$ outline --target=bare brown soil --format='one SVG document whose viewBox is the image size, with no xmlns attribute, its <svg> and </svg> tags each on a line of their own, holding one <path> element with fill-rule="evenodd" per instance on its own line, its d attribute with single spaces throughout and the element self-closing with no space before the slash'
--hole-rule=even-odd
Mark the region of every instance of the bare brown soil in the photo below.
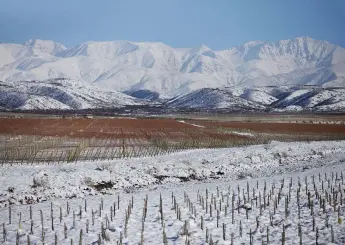
<svg viewBox="0 0 345 245">
<path fill-rule="evenodd" d="M 174 131 L 184 129 L 196 129 L 193 126 L 181 123 L 174 120 L 164 119 L 157 120 L 153 119 L 76 119 L 46 119 L 10 118 L 0 118 L 0 133 L 4 134 L 23 135 L 34 135 L 57 136 L 68 136 L 72 135 L 75 137 L 104 137 L 113 135 L 115 133 L 120 133 L 124 131 L 139 132 L 142 130 L 149 131 L 163 129 L 166 131 Z"/>
<path fill-rule="evenodd" d="M 265 133 L 300 133 L 333 134 L 345 134 L 345 125 L 337 124 L 319 124 L 297 123 L 238 122 L 225 122 L 201 120 L 185 121 L 188 123 L 182 123 L 173 119 L 78 119 L 41 119 L 19 118 L 0 118 L 0 134 L 25 135 L 58 136 L 68 136 L 88 138 L 94 137 L 99 138 L 105 138 L 119 136 L 125 137 L 134 134 L 153 134 L 166 133 L 177 136 L 187 132 L 196 134 L 216 134 L 216 128 L 222 128 L 250 130 L 254 132 Z M 204 126 L 204 128 L 194 126 L 189 124 L 194 124 Z"/>
<path fill-rule="evenodd" d="M 31 135 L 48 136 L 82 138 L 131 138 L 162 139 L 166 138 L 174 140 L 180 140 L 186 138 L 193 139 L 212 138 L 221 140 L 230 139 L 244 139 L 248 137 L 228 134 L 222 134 L 212 127 L 208 128 L 204 128 L 198 127 L 172 119 L 85 119 L 40 119 L 18 118 L 0 118 L 0 134 L 23 135 Z"/>
</svg>

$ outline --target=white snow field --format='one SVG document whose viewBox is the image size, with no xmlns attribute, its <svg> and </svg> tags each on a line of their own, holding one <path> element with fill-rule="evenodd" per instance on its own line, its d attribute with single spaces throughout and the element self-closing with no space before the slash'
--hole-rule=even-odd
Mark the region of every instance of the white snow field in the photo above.
<svg viewBox="0 0 345 245">
<path fill-rule="evenodd" d="M 99 244 L 267 244 L 267 238 L 270 244 L 345 244 L 344 200 L 345 141 L 329 142 L 293 142 L 289 143 L 275 142 L 265 145 L 213 150 L 191 150 L 164 156 L 101 162 L 91 162 L 55 165 L 13 166 L 0 166 L 0 218 L 3 226 L 0 230 L 0 244 L 72 244 Z"/>
</svg>

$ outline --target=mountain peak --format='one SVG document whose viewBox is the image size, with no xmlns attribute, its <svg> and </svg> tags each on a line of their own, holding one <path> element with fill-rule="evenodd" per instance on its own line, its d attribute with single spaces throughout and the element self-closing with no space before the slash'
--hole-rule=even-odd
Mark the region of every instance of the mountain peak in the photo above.
<svg viewBox="0 0 345 245">
<path fill-rule="evenodd" d="M 308 36 L 299 36 L 301 37 L 296 37 L 295 40 L 302 41 L 308 41 L 309 42 L 316 41 L 316 40 Z"/>
<path fill-rule="evenodd" d="M 191 49 L 191 51 L 190 49 L 191 53 L 196 53 L 201 54 L 207 52 L 212 51 L 209 47 L 204 44 L 201 45 Z"/>
<path fill-rule="evenodd" d="M 254 46 L 260 45 L 265 43 L 265 41 L 259 40 L 254 40 L 256 41 L 251 41 L 244 43 L 244 44 L 243 46 L 247 48 L 256 47 Z"/>
</svg>

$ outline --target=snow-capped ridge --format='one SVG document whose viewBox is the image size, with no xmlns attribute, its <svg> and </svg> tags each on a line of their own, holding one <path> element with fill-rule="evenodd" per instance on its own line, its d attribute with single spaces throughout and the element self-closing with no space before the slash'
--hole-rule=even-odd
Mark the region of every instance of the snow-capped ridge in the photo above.
<svg viewBox="0 0 345 245">
<path fill-rule="evenodd" d="M 24 46 L 30 47 L 33 50 L 43 54 L 48 54 L 55 55 L 67 49 L 63 44 L 57 43 L 50 40 L 32 39 L 30 39 L 24 43 Z"/>
<path fill-rule="evenodd" d="M 138 46 L 130 42 L 126 41 L 120 41 L 102 42 L 98 42 L 92 41 L 94 42 L 89 42 L 81 44 L 66 50 L 58 54 L 61 57 L 85 56 L 97 57 L 101 57 L 107 59 L 113 59 L 121 55 L 132 52 L 138 49 Z"/>
</svg>

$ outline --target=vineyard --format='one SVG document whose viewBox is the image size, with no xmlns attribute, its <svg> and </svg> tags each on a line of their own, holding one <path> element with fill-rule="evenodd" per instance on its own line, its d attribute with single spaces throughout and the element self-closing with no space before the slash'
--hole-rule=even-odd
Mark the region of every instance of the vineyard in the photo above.
<svg viewBox="0 0 345 245">
<path fill-rule="evenodd" d="M 207 184 L 185 184 L 181 186 L 166 187 L 158 190 L 108 196 L 69 200 L 57 200 L 40 204 L 21 206 L 11 206 L 0 209 L 0 216 L 3 220 L 1 244 L 141 244 L 207 244 L 211 245 L 220 244 L 283 244 L 345 244 L 344 212 L 345 208 L 344 179 L 343 168 L 332 171 L 321 169 L 316 171 L 286 177 L 282 176 L 274 178 Z"/>
<path fill-rule="evenodd" d="M 345 244 L 345 233 L 344 218 L 345 206 L 344 141 L 322 141 L 328 139 L 344 139 L 343 125 L 317 125 L 307 128 L 303 125 L 223 122 L 194 120 L 150 119 L 0 119 L 0 157 L 1 161 L 0 192 L 0 244 L 30 245 L 35 244 L 118 244 L 148 244 L 152 245 L 165 244 L 187 245 L 194 244 L 223 245 L 258 244 L 304 245 L 311 244 Z M 82 164 L 67 164 L 78 161 Z M 186 149 L 198 150 L 179 152 Z"/>
<path fill-rule="evenodd" d="M 0 133 L 0 155 L 1 163 L 17 163 L 24 164 L 42 162 L 72 162 L 89 160 L 93 161 L 111 159 L 153 156 L 170 153 L 186 149 L 227 147 L 250 144 L 254 142 L 253 138 L 225 132 L 220 132 L 214 129 L 208 129 L 172 120 L 146 120 L 124 119 L 112 120 L 80 119 L 76 120 L 62 119 L 20 119 L 14 120 L 0 119 L 1 128 Z"/>
<path fill-rule="evenodd" d="M 326 125 L 322 124 L 272 123 L 224 122 L 201 120 L 180 121 L 172 119 L 139 119 L 131 118 L 111 119 L 59 118 L 55 119 L 11 118 L 0 118 L 0 164 L 32 164 L 37 163 L 89 161 L 107 160 L 123 158 L 154 156 L 171 153 L 187 149 L 212 148 L 230 147 L 266 143 L 272 140 L 289 141 L 334 140 L 340 140 L 345 139 L 345 125 L 335 124 Z"/>
</svg>

